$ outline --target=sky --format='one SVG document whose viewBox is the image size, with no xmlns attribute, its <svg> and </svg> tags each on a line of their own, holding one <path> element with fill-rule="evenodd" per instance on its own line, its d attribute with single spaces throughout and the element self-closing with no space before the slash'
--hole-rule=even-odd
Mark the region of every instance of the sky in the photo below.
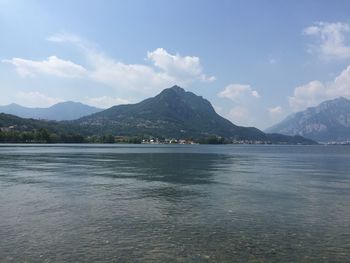
<svg viewBox="0 0 350 263">
<path fill-rule="evenodd" d="M 323 101 L 342 96 L 350 99 L 350 1 L 298 0 L 294 1 L 268 0 L 222 0 L 218 1 L 192 0 L 130 0 L 126 1 L 84 0 L 66 1 L 0 0 L 0 105 L 15 103 L 31 107 L 47 107 L 62 101 L 76 101 L 105 109 L 114 105 L 138 102 L 176 84 L 209 100 L 217 112 L 237 125 L 252 126 L 264 129 L 276 123 L 292 113 L 314 106 Z"/>
</svg>

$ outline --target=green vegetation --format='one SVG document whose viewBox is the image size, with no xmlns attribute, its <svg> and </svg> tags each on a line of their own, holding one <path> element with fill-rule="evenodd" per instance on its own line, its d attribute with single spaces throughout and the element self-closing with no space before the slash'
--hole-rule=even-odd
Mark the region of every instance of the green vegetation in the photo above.
<svg viewBox="0 0 350 263">
<path fill-rule="evenodd" d="M 231 142 L 224 139 L 225 138 L 214 136 L 208 136 L 210 137 L 200 139 L 198 142 L 201 144 L 224 144 L 231 143 Z"/>
<path fill-rule="evenodd" d="M 132 137 L 116 137 L 112 135 L 106 135 L 96 136 L 98 135 L 90 136 L 84 136 L 80 134 L 76 133 L 55 133 L 51 132 L 46 129 L 42 128 L 38 130 L 26 131 L 11 130 L 5 131 L 0 131 L 0 143 L 125 143 L 138 144 L 142 142 L 142 138 L 134 136 Z"/>
<path fill-rule="evenodd" d="M 5 131 L 0 131 L 0 143 L 81 143 L 86 142 L 85 138 L 81 135 L 77 134 L 61 134 L 51 133 L 46 129 L 38 129 L 40 130 L 26 131 L 19 131 L 15 130 Z"/>
<path fill-rule="evenodd" d="M 55 133 L 43 128 L 37 130 L 25 131 L 14 130 L 0 131 L 0 143 L 120 143 L 139 144 L 143 142 L 150 143 L 147 136 L 113 136 L 112 134 L 106 135 L 102 135 L 84 136 L 78 133 Z M 243 140 L 237 141 L 233 141 L 229 139 L 221 137 L 213 136 L 204 137 L 199 139 L 177 140 L 172 140 L 161 138 L 154 138 L 154 142 L 159 143 L 182 143 L 180 144 L 188 143 L 211 144 L 269 144 L 273 143 L 282 144 L 316 144 L 311 140 L 306 139 L 300 136 L 288 136 L 277 134 L 267 134 L 268 141 Z"/>
</svg>

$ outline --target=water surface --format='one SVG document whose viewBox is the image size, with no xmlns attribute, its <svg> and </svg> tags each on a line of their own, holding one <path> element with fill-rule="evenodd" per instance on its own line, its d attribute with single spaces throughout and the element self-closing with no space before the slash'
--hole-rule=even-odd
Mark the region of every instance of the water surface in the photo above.
<svg viewBox="0 0 350 263">
<path fill-rule="evenodd" d="M 30 145 L 0 145 L 0 262 L 330 262 L 347 262 L 350 257 L 350 147 L 342 146 L 247 146 L 229 145 L 215 146 L 193 145 Z"/>
</svg>

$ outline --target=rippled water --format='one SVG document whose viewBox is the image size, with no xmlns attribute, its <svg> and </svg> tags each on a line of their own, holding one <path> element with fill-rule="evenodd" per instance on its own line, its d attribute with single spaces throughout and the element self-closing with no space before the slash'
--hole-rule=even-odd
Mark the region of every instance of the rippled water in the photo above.
<svg viewBox="0 0 350 263">
<path fill-rule="evenodd" d="M 350 260 L 350 147 L 340 146 L 204 146 L 163 145 L 151 146 L 66 145 L 45 146 L 1 145 L 0 150 L 0 262 L 250 262 L 345 262 Z"/>
</svg>

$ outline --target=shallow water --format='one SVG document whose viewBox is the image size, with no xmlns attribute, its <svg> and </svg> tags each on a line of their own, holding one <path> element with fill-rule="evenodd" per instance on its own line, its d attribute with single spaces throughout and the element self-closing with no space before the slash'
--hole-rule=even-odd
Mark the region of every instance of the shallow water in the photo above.
<svg viewBox="0 0 350 263">
<path fill-rule="evenodd" d="M 0 262 L 326 262 L 347 262 L 350 257 L 350 146 L 249 146 L 227 145 L 217 146 L 189 145 L 0 145 Z"/>
</svg>

